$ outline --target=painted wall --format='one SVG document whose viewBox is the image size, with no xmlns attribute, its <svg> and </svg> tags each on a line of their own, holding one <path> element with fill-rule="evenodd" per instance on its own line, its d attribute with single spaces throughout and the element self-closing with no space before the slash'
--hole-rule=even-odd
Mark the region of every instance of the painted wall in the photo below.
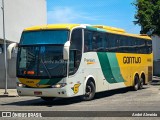
<svg viewBox="0 0 160 120">
<path fill-rule="evenodd" d="M 160 68 L 159 70 L 160 62 L 160 37 L 158 36 L 152 36 L 153 49 L 154 59 L 153 70 L 153 74 L 156 75 L 160 75 Z"/>
<path fill-rule="evenodd" d="M 5 19 L 6 35 L 6 39 L 10 41 L 19 42 L 20 36 L 23 29 L 30 26 L 37 25 L 45 24 L 47 23 L 46 6 L 46 0 L 4 0 L 4 2 L 5 10 L 4 8 L 5 14 Z M 2 26 L 2 9 L 0 9 L 0 26 Z M 0 27 L 0 38 L 4 37 L 2 35 L 3 31 L 2 27 Z M 0 8 L 2 5 L 2 0 L 0 0 Z"/>
<path fill-rule="evenodd" d="M 154 61 L 160 61 L 160 37 L 158 36 L 152 36 L 153 44 L 154 57 Z"/>
<path fill-rule="evenodd" d="M 5 26 L 6 40 L 10 42 L 19 42 L 21 34 L 24 28 L 36 25 L 40 25 L 48 23 L 47 22 L 47 15 L 46 0 L 4 0 L 5 4 Z M 15 88 L 16 86 L 16 57 L 12 57 L 12 59 L 7 61 L 8 65 L 8 88 Z M 4 59 L 4 53 L 3 53 L 1 54 L 0 55 L 0 88 L 5 88 L 5 78 Z M 2 7 L 2 0 L 0 0 L 0 44 L 3 44 L 3 36 L 2 21 L 3 19 L 1 5 Z"/>
<path fill-rule="evenodd" d="M 3 26 L 2 21 L 3 21 L 2 18 L 3 18 L 2 13 L 2 9 L 1 8 L 2 4 L 2 0 L 0 0 L 0 40 L 3 36 L 2 32 L 3 34 L 2 24 Z"/>
</svg>

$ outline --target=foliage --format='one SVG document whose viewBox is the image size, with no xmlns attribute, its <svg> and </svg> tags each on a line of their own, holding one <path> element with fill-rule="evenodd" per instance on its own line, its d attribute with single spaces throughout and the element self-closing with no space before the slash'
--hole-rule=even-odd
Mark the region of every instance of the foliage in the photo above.
<svg viewBox="0 0 160 120">
<path fill-rule="evenodd" d="M 141 34 L 148 34 L 152 35 L 156 34 L 156 35 L 160 36 L 160 0 L 137 0 L 133 3 L 136 7 L 137 11 L 135 15 L 136 22 L 135 20 L 134 23 L 140 25 L 141 27 Z"/>
</svg>

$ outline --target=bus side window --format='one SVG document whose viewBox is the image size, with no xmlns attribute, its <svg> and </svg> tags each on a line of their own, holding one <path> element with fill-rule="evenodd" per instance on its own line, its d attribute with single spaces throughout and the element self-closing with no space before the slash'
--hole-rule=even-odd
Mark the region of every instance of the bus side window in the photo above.
<svg viewBox="0 0 160 120">
<path fill-rule="evenodd" d="M 114 34 L 108 34 L 107 37 L 107 41 L 109 42 L 108 49 L 109 52 L 118 52 L 119 44 L 119 36 Z"/>
<path fill-rule="evenodd" d="M 82 55 L 82 29 L 76 29 L 74 30 L 73 31 L 71 37 L 71 41 L 70 52 L 70 56 L 69 71 L 69 75 L 73 75 L 78 70 L 80 63 Z"/>
<path fill-rule="evenodd" d="M 99 37 L 97 33 L 95 32 L 93 33 L 92 44 L 92 51 L 97 51 L 97 47 L 98 37 Z"/>
<path fill-rule="evenodd" d="M 96 42 L 97 46 L 96 51 L 103 52 L 104 50 L 104 34 L 99 32 L 98 34 L 97 32 L 97 37 Z"/>
<path fill-rule="evenodd" d="M 111 50 L 111 34 L 108 34 L 108 32 L 106 38 L 107 42 L 106 51 L 110 52 Z"/>
<path fill-rule="evenodd" d="M 110 49 L 109 45 L 110 47 L 110 41 L 109 40 L 110 38 L 108 33 L 105 34 L 104 43 L 105 51 L 108 52 L 109 52 L 109 47 Z"/>
<path fill-rule="evenodd" d="M 99 40 L 100 36 L 98 32 L 93 32 L 92 46 L 92 51 L 97 51 L 99 46 L 100 42 Z"/>
<path fill-rule="evenodd" d="M 137 45 L 136 41 L 137 41 L 135 38 L 129 37 L 127 35 L 128 42 L 129 42 L 128 46 L 129 50 L 128 48 L 128 53 L 137 53 L 137 47 L 136 49 Z"/>
<path fill-rule="evenodd" d="M 125 50 L 126 46 L 126 42 L 128 41 L 126 41 L 124 36 L 121 36 L 119 40 L 119 52 L 126 52 L 126 48 Z"/>
<path fill-rule="evenodd" d="M 93 33 L 91 31 L 85 30 L 84 33 L 84 52 L 87 52 L 92 51 L 93 47 L 92 49 L 92 45 Z"/>
<path fill-rule="evenodd" d="M 107 52 L 109 50 L 107 49 L 108 47 L 107 34 L 105 33 L 103 33 L 103 39 L 102 44 L 104 48 L 104 51 Z"/>
<path fill-rule="evenodd" d="M 104 51 L 105 49 L 104 44 L 104 40 L 105 38 L 104 33 L 99 32 L 95 31 L 93 31 L 85 30 L 84 37 L 84 52 L 89 52 L 93 51 L 97 52 L 100 51 Z"/>
<path fill-rule="evenodd" d="M 152 53 L 152 41 L 150 40 L 151 41 L 147 41 L 147 52 L 148 54 Z"/>
</svg>

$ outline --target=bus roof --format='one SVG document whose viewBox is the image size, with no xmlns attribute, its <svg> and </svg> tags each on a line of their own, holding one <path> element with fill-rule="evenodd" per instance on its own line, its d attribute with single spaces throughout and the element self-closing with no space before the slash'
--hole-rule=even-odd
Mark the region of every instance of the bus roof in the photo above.
<svg viewBox="0 0 160 120">
<path fill-rule="evenodd" d="M 93 25 L 93 27 L 100 28 L 105 30 L 110 33 L 123 35 L 126 36 L 135 37 L 145 39 L 151 40 L 151 38 L 146 34 L 134 34 L 128 33 L 123 29 L 113 27 L 101 25 Z"/>
<path fill-rule="evenodd" d="M 42 30 L 57 29 L 68 29 L 70 30 L 75 27 L 81 26 L 85 26 L 89 28 L 93 28 L 94 29 L 95 27 L 95 30 L 100 31 L 105 31 L 109 33 L 118 34 L 126 36 L 135 37 L 145 39 L 151 40 L 152 39 L 148 36 L 144 34 L 132 34 L 128 33 L 123 29 L 113 27 L 101 25 L 96 25 L 80 24 L 47 24 L 49 25 L 45 25 L 35 26 L 24 29 L 24 31 L 31 31 Z"/>
<path fill-rule="evenodd" d="M 45 25 L 35 26 L 24 29 L 24 31 L 31 31 L 40 30 L 53 29 L 71 29 L 75 27 L 80 26 L 80 24 L 49 24 Z"/>
</svg>

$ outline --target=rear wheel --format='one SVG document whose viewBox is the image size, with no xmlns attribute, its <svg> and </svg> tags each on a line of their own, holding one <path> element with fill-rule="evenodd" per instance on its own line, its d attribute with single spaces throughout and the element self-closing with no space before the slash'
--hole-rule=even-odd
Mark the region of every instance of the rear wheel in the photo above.
<svg viewBox="0 0 160 120">
<path fill-rule="evenodd" d="M 41 97 L 41 99 L 43 99 L 45 101 L 51 102 L 52 101 L 56 98 L 54 97 Z"/>
<path fill-rule="evenodd" d="M 144 84 L 143 78 L 140 78 L 139 85 L 139 89 L 142 89 L 143 88 L 143 84 Z"/>
<path fill-rule="evenodd" d="M 88 81 L 86 85 L 85 93 L 86 94 L 82 96 L 82 100 L 88 101 L 93 99 L 95 95 L 95 86 L 93 82 L 92 81 Z"/>
<path fill-rule="evenodd" d="M 134 77 L 134 83 L 133 87 L 132 87 L 134 91 L 137 91 L 139 88 L 139 79 L 137 75 Z"/>
</svg>

